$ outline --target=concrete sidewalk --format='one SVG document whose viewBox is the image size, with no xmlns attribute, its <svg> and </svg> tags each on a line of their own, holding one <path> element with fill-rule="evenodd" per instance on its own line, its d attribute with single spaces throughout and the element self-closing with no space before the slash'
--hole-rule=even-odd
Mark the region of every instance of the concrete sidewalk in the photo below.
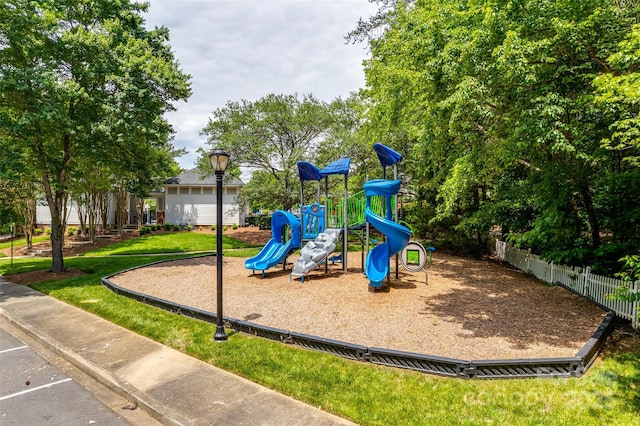
<svg viewBox="0 0 640 426">
<path fill-rule="evenodd" d="M 120 395 L 124 396 L 165 425 L 352 425 L 353 423 L 288 397 L 222 370 L 134 333 L 91 314 L 26 287 L 6 282 L 0 278 L 0 315 L 65 359 Z"/>
</svg>

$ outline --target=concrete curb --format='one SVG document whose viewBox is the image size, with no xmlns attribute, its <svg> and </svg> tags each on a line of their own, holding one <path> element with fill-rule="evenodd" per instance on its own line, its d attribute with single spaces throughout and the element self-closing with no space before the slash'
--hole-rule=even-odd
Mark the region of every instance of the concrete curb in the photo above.
<svg viewBox="0 0 640 426">
<path fill-rule="evenodd" d="M 119 396 L 136 405 L 159 423 L 170 426 L 184 426 L 209 424 L 278 426 L 283 425 L 318 426 L 353 425 L 350 421 L 279 393 L 139 335 L 88 312 L 45 295 L 27 287 L 7 282 L 0 277 L 0 319 L 8 325 L 23 333 L 35 342 L 61 358 Z"/>
<path fill-rule="evenodd" d="M 32 327 L 24 324 L 14 318 L 0 306 L 0 315 L 8 322 L 41 344 L 46 348 L 94 379 L 113 392 L 121 396 L 137 406 L 161 423 L 168 426 L 183 426 L 192 425 L 193 423 L 177 413 L 173 412 L 161 402 L 147 395 L 123 381 L 118 379 L 108 372 L 47 335 L 34 331 Z"/>
</svg>

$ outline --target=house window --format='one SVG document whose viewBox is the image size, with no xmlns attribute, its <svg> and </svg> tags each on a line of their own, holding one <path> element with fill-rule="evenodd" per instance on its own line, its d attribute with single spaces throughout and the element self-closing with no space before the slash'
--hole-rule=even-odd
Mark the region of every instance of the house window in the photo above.
<svg viewBox="0 0 640 426">
<path fill-rule="evenodd" d="M 202 193 L 205 195 L 212 195 L 213 193 L 213 188 L 207 187 L 203 187 L 202 189 Z"/>
<path fill-rule="evenodd" d="M 174 195 L 178 194 L 178 188 L 174 187 L 170 187 L 169 189 L 168 187 L 168 194 Z"/>
<path fill-rule="evenodd" d="M 189 189 L 191 188 L 187 187 L 183 187 L 179 188 L 179 193 L 182 194 L 189 194 Z"/>
<path fill-rule="evenodd" d="M 237 188 L 235 187 L 227 187 L 227 194 L 231 195 L 235 195 L 237 191 Z"/>
</svg>

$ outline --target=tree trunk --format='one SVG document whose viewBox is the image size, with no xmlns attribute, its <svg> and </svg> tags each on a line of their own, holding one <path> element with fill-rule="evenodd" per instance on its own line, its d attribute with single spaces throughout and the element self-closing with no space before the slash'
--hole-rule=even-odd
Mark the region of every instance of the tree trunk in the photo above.
<svg viewBox="0 0 640 426">
<path fill-rule="evenodd" d="M 53 191 L 49 178 L 44 171 L 43 173 L 42 180 L 45 196 L 47 200 L 51 216 L 51 235 L 52 261 L 51 272 L 61 272 L 65 271 L 63 252 L 64 236 L 64 222 L 62 216 L 65 206 L 65 202 L 68 196 L 67 191 L 59 190 Z"/>
<path fill-rule="evenodd" d="M 127 209 L 128 195 L 127 191 L 119 187 L 116 192 L 116 216 L 118 235 L 123 235 L 124 231 L 124 226 L 126 221 Z"/>
<path fill-rule="evenodd" d="M 108 228 L 109 206 L 110 196 L 110 192 L 106 190 L 101 190 L 98 196 L 99 207 L 101 223 L 101 232 L 106 233 Z"/>
<path fill-rule="evenodd" d="M 61 272 L 65 271 L 63 252 L 64 238 L 63 225 L 59 215 L 56 219 L 52 217 L 51 232 L 52 261 L 51 272 Z"/>
<path fill-rule="evenodd" d="M 27 249 L 31 249 L 33 245 L 33 235 L 36 223 L 36 201 L 35 194 L 31 194 L 34 195 L 26 200 L 25 201 L 25 209 L 24 213 L 25 225 L 23 228 L 27 244 Z"/>
<path fill-rule="evenodd" d="M 61 272 L 65 271 L 63 252 L 64 238 L 64 221 L 62 220 L 63 204 L 63 198 L 66 194 L 62 193 L 62 191 L 56 191 L 55 197 L 51 197 L 49 205 L 51 216 L 51 232 L 52 264 L 50 271 L 53 272 Z"/>
<path fill-rule="evenodd" d="M 78 213 L 78 216 L 80 224 L 80 236 L 85 239 L 86 235 L 86 231 L 85 233 L 86 228 L 87 218 L 87 205 L 86 207 L 87 199 L 87 194 L 82 192 L 76 199 L 76 209 Z"/>
<path fill-rule="evenodd" d="M 87 210 L 88 214 L 87 215 L 89 235 L 89 239 L 91 243 L 95 243 L 95 231 L 97 219 L 97 203 L 95 190 L 94 190 L 87 194 L 88 198 Z"/>
<path fill-rule="evenodd" d="M 144 198 L 140 198 L 136 200 L 136 204 L 138 208 L 138 213 L 137 224 L 138 228 L 142 227 L 144 215 L 144 208 L 145 200 Z"/>
<path fill-rule="evenodd" d="M 583 188 L 581 191 L 582 198 L 586 209 L 591 231 L 591 236 L 593 248 L 598 248 L 601 244 L 599 223 L 595 213 L 592 196 L 588 190 Z"/>
</svg>

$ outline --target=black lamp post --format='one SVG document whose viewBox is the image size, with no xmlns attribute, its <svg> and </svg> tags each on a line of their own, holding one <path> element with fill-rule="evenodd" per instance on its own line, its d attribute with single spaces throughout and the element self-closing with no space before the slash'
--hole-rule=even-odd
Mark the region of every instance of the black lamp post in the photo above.
<svg viewBox="0 0 640 426">
<path fill-rule="evenodd" d="M 215 172 L 216 178 L 216 203 L 217 209 L 216 218 L 217 222 L 216 227 L 216 258 L 217 280 L 217 302 L 216 325 L 216 330 L 213 337 L 213 341 L 220 342 L 226 341 L 228 337 L 224 330 L 223 319 L 222 279 L 222 239 L 222 184 L 222 179 L 228 164 L 229 155 L 222 149 L 216 148 L 209 156 L 211 165 Z"/>
</svg>

